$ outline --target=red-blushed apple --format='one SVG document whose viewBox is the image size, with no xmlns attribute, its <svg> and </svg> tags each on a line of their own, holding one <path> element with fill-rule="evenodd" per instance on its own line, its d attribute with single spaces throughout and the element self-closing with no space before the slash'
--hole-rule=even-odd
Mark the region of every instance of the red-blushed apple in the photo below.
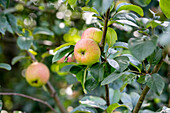
<svg viewBox="0 0 170 113">
<path fill-rule="evenodd" d="M 81 37 L 81 39 L 85 39 L 88 38 L 92 39 L 98 43 L 100 43 L 100 42 L 102 38 L 102 31 L 101 30 L 97 28 L 92 27 L 87 29 L 83 32 L 83 33 Z"/>
<path fill-rule="evenodd" d="M 77 62 L 84 65 L 91 65 L 99 61 L 99 60 L 101 53 L 100 49 L 98 45 L 94 40 L 90 39 L 82 39 L 76 43 L 74 50 L 74 55 Z"/>
<path fill-rule="evenodd" d="M 31 86 L 35 87 L 39 87 L 46 84 L 48 82 L 50 75 L 50 73 L 48 67 L 42 63 L 36 62 L 33 63 L 29 66 L 28 67 L 25 74 L 26 80 Z"/>
<path fill-rule="evenodd" d="M 76 62 L 76 60 L 74 56 L 70 56 L 67 58 L 67 62 Z M 63 57 L 59 60 L 56 62 L 59 64 L 64 63 L 64 61 L 66 57 L 65 55 L 64 57 Z"/>
</svg>

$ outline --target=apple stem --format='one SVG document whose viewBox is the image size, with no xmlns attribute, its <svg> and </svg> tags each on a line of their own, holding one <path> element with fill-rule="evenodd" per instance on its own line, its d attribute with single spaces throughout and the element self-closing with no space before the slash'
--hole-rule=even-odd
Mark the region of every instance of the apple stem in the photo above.
<svg viewBox="0 0 170 113">
<path fill-rule="evenodd" d="M 133 113 L 138 113 L 138 111 L 139 111 L 141 107 L 143 102 L 146 95 L 150 89 L 147 85 L 146 85 L 143 91 L 142 92 L 142 93 L 133 111 Z M 151 76 L 153 73 L 157 73 L 159 70 L 165 58 L 167 53 L 164 51 L 162 53 L 162 57 L 158 64 L 155 66 L 151 73 Z"/>
<path fill-rule="evenodd" d="M 105 19 L 104 22 L 104 26 L 102 38 L 100 44 L 99 44 L 101 51 L 104 51 L 105 38 L 106 38 L 107 29 L 108 19 L 109 21 L 110 8 L 109 8 L 106 13 Z"/>
</svg>

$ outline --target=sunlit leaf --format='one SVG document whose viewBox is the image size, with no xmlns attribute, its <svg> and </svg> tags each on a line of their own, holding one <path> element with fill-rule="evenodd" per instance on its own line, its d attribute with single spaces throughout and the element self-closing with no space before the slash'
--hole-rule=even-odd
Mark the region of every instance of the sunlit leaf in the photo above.
<svg viewBox="0 0 170 113">
<path fill-rule="evenodd" d="M 10 69 L 11 71 L 11 66 L 8 64 L 4 63 L 0 63 L 0 67 L 1 69 L 5 69 L 9 71 Z"/>
</svg>

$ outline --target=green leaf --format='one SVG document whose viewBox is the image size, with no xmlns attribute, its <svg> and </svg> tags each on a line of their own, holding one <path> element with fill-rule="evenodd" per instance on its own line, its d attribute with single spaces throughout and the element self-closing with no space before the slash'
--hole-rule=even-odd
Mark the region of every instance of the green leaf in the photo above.
<svg viewBox="0 0 170 113">
<path fill-rule="evenodd" d="M 150 89 L 159 95 L 162 93 L 165 85 L 164 81 L 161 76 L 157 73 L 153 73 L 155 74 L 152 74 L 150 78 L 147 80 L 147 84 Z"/>
<path fill-rule="evenodd" d="M 124 54 L 121 56 L 127 56 L 129 59 L 131 65 L 137 69 L 138 69 L 139 72 L 141 72 L 140 66 L 141 68 L 142 63 L 137 60 L 136 58 L 129 54 Z"/>
<path fill-rule="evenodd" d="M 158 64 L 161 59 L 162 55 L 162 49 L 160 48 L 156 48 L 154 52 L 152 54 L 148 59 L 150 63 L 150 64 L 154 64 L 154 65 Z"/>
<path fill-rule="evenodd" d="M 11 64 L 13 65 L 19 61 L 28 57 L 25 56 L 17 56 L 12 59 L 12 63 Z"/>
<path fill-rule="evenodd" d="M 135 107 L 140 97 L 141 96 L 137 93 L 135 92 L 131 92 L 133 93 L 130 93 L 131 98 L 133 107 Z"/>
<path fill-rule="evenodd" d="M 112 47 L 115 42 L 116 42 L 117 38 L 117 34 L 115 30 L 109 27 L 108 26 L 106 37 L 106 41 L 109 47 Z"/>
<path fill-rule="evenodd" d="M 112 110 L 113 112 L 116 108 L 121 107 L 126 107 L 127 109 L 127 106 L 125 105 L 120 105 L 117 103 L 116 103 L 109 105 L 109 107 L 107 109 L 107 113 L 112 113 Z"/>
<path fill-rule="evenodd" d="M 124 104 L 128 107 L 131 112 L 133 108 L 131 96 L 126 93 L 122 93 L 121 98 L 121 100 L 123 103 Z"/>
<path fill-rule="evenodd" d="M 133 0 L 133 2 L 143 7 L 145 7 L 152 1 L 150 0 Z"/>
<path fill-rule="evenodd" d="M 140 7 L 136 5 L 133 5 L 129 3 L 120 3 L 117 7 L 116 9 L 117 11 L 118 12 L 122 10 L 129 10 L 133 11 L 137 13 L 141 16 L 144 16 L 143 9 Z"/>
<path fill-rule="evenodd" d="M 94 108 L 89 107 L 84 105 L 79 105 L 79 106 L 73 109 L 70 113 L 98 113 L 96 109 Z"/>
<path fill-rule="evenodd" d="M 66 43 L 61 45 L 55 49 L 54 50 L 53 52 L 55 52 L 62 48 L 68 46 L 77 44 L 74 42 L 68 42 L 70 43 Z"/>
<path fill-rule="evenodd" d="M 108 63 L 114 68 L 117 70 L 119 70 L 120 66 L 119 66 L 118 62 L 112 59 L 107 59 Z"/>
<path fill-rule="evenodd" d="M 159 46 L 165 47 L 169 45 L 170 45 L 170 37 L 169 39 L 170 33 L 170 25 L 169 25 L 166 31 L 167 32 L 162 33 L 158 39 L 158 41 L 157 41 Z"/>
<path fill-rule="evenodd" d="M 104 73 L 104 69 L 103 64 L 98 63 L 94 64 L 90 69 L 90 72 L 93 77 L 94 77 L 96 81 L 101 82 L 99 81 L 103 80 Z"/>
<path fill-rule="evenodd" d="M 80 103 L 84 105 L 88 105 L 89 107 L 100 108 L 104 110 L 106 109 L 106 105 L 105 107 L 106 103 L 107 102 L 103 99 L 99 97 L 91 96 L 87 96 L 83 97 L 80 101 Z"/>
<path fill-rule="evenodd" d="M 0 112 L 2 109 L 2 101 L 0 99 Z"/>
<path fill-rule="evenodd" d="M 118 90 L 114 90 L 111 88 L 109 88 L 109 94 L 110 102 L 111 104 L 119 102 L 120 98 L 120 91 Z"/>
<path fill-rule="evenodd" d="M 88 77 L 90 76 L 86 77 L 88 78 L 85 82 L 85 87 L 88 93 L 89 92 L 90 92 L 94 90 L 98 85 L 98 81 L 96 81 L 92 76 Z"/>
<path fill-rule="evenodd" d="M 8 20 L 8 22 L 11 27 L 13 32 L 16 32 L 17 30 L 17 20 L 15 16 L 11 14 L 7 14 L 6 16 Z"/>
<path fill-rule="evenodd" d="M 111 74 L 104 79 L 101 83 L 101 85 L 105 85 L 110 83 L 116 80 L 123 75 L 123 73 L 113 72 Z"/>
<path fill-rule="evenodd" d="M 8 71 L 11 70 L 11 66 L 8 64 L 4 63 L 0 63 L 0 68 L 8 70 Z"/>
<path fill-rule="evenodd" d="M 116 42 L 113 46 L 112 48 L 121 48 L 128 49 L 128 43 L 122 42 Z"/>
<path fill-rule="evenodd" d="M 1 32 L 4 36 L 5 34 L 5 32 L 7 28 L 7 24 L 8 25 L 6 17 L 4 15 L 0 15 L 0 34 Z"/>
<path fill-rule="evenodd" d="M 93 12 L 99 15 L 99 14 L 96 9 L 95 9 L 92 7 L 83 7 L 82 10 L 85 11 Z"/>
<path fill-rule="evenodd" d="M 158 26 L 162 26 L 161 23 L 161 22 L 154 20 L 149 20 L 151 21 L 147 22 L 146 27 L 147 28 L 151 27 L 153 29 Z"/>
<path fill-rule="evenodd" d="M 170 10 L 169 5 L 170 7 L 170 1 L 168 0 L 160 0 L 159 5 L 162 11 L 169 20 L 170 18 Z"/>
<path fill-rule="evenodd" d="M 129 63 L 129 58 L 126 56 L 117 56 L 119 57 L 115 57 L 114 59 L 119 65 L 119 71 L 122 72 L 128 67 Z"/>
<path fill-rule="evenodd" d="M 81 83 L 84 93 L 88 93 L 87 92 L 85 88 L 85 83 L 87 75 L 87 67 L 86 69 L 80 66 L 73 66 L 72 68 L 71 66 L 70 72 L 76 75 L 77 80 Z"/>
<path fill-rule="evenodd" d="M 30 37 L 25 37 L 21 36 L 19 37 L 18 37 L 17 41 L 17 45 L 18 45 L 20 49 L 25 50 L 31 49 L 30 48 L 33 41 L 33 37 L 29 36 Z"/>
<path fill-rule="evenodd" d="M 92 3 L 93 1 L 93 5 L 97 10 L 98 11 L 99 11 L 102 16 L 104 14 L 104 12 L 105 14 L 108 9 L 112 4 L 114 0 L 106 0 L 108 1 L 104 0 L 93 0 Z"/>
<path fill-rule="evenodd" d="M 59 60 L 63 57 L 68 53 L 73 51 L 74 50 L 74 46 L 68 46 L 64 47 L 58 50 L 56 54 L 54 56 L 52 60 L 52 64 L 53 63 Z"/>
<path fill-rule="evenodd" d="M 54 36 L 54 33 L 50 30 L 47 28 L 38 27 L 34 29 L 33 33 L 34 35 L 38 34 L 49 35 L 50 36 Z"/>
<path fill-rule="evenodd" d="M 146 58 L 153 53 L 156 47 L 156 43 L 157 37 L 156 36 L 152 37 L 152 40 L 150 40 L 146 39 L 146 40 L 139 38 L 131 38 L 128 42 L 129 49 L 131 53 L 134 57 L 140 61 L 142 61 Z"/>
<path fill-rule="evenodd" d="M 68 0 L 68 4 L 70 5 L 73 10 L 76 5 L 77 0 Z"/>
</svg>

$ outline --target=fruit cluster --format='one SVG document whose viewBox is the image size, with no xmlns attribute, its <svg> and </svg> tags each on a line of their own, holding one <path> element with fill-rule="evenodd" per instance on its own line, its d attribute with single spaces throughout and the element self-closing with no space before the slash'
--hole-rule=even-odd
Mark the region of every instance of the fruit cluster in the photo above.
<svg viewBox="0 0 170 113">
<path fill-rule="evenodd" d="M 74 51 L 74 56 L 70 56 L 67 58 L 67 62 L 76 62 L 76 61 L 81 64 L 86 65 L 91 65 L 99 61 L 100 55 L 101 57 L 101 52 L 99 46 L 99 44 L 102 38 L 102 32 L 100 29 L 91 27 L 85 30 L 82 35 L 81 40 L 78 41 L 75 46 Z M 47 66 L 43 64 L 38 62 L 34 62 L 27 68 L 26 73 L 26 79 L 29 84 L 34 87 L 40 87 L 44 85 L 48 82 L 50 75 L 50 74 L 49 70 Z M 57 64 L 64 63 L 66 56 L 64 56 L 64 57 L 57 61 Z"/>
<path fill-rule="evenodd" d="M 100 55 L 101 57 L 101 52 L 99 46 L 99 44 L 102 38 L 102 31 L 100 29 L 96 28 L 91 27 L 93 28 L 89 28 L 84 31 L 82 35 L 81 40 L 78 41 L 75 46 L 74 51 L 74 55 L 77 62 L 84 65 L 91 65 L 99 61 Z"/>
</svg>

